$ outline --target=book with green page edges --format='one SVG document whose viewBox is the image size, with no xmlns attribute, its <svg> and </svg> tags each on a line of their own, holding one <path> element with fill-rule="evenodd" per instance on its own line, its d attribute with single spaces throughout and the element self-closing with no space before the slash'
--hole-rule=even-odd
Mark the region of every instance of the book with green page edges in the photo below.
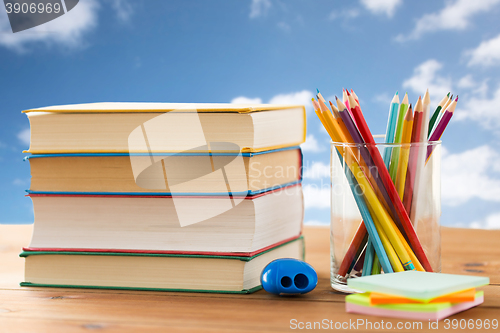
<svg viewBox="0 0 500 333">
<path fill-rule="evenodd" d="M 203 255 L 171 254 L 137 253 L 83 252 L 31 251 L 23 251 L 20 256 L 26 258 L 25 267 L 25 281 L 20 286 L 111 289 L 154 290 L 229 293 L 250 293 L 261 289 L 260 276 L 263 269 L 269 262 L 279 258 L 289 258 L 304 259 L 304 241 L 302 236 L 298 238 L 250 257 Z"/>
</svg>

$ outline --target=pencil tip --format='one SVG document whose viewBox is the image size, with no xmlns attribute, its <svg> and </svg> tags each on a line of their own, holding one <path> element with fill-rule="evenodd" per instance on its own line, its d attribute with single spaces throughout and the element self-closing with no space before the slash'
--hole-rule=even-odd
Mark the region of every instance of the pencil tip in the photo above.
<svg viewBox="0 0 500 333">
<path fill-rule="evenodd" d="M 346 92 L 349 97 L 351 95 L 347 89 Z"/>
<path fill-rule="evenodd" d="M 314 96 L 311 100 L 314 102 L 315 101 Z"/>
<path fill-rule="evenodd" d="M 395 95 L 398 95 L 398 91 L 397 90 Z"/>
<path fill-rule="evenodd" d="M 455 100 L 457 103 L 458 99 L 458 94 Z"/>
<path fill-rule="evenodd" d="M 335 99 L 338 100 L 338 98 L 335 94 Z"/>
<path fill-rule="evenodd" d="M 451 92 L 448 92 L 447 97 L 449 97 Z"/>
<path fill-rule="evenodd" d="M 317 87 L 317 92 L 319 95 L 320 92 L 318 88 Z"/>
</svg>

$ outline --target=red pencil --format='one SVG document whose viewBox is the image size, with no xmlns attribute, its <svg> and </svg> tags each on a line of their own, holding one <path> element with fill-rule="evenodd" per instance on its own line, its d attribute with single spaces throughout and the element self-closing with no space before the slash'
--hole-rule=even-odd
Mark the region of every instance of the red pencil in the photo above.
<svg viewBox="0 0 500 333">
<path fill-rule="evenodd" d="M 359 249 L 363 247 L 366 242 L 367 238 L 367 231 L 364 222 L 361 222 L 349 247 L 340 266 L 337 274 L 343 277 L 349 272 L 349 268 L 353 265 L 352 264 L 356 259 L 358 255 Z"/>
<path fill-rule="evenodd" d="M 359 130 L 364 140 L 367 144 L 367 147 L 378 170 L 383 183 L 396 210 L 396 215 L 394 217 L 404 229 L 410 245 L 422 265 L 427 272 L 431 272 L 433 271 L 416 233 L 415 230 L 393 183 L 379 151 L 375 144 L 375 142 L 360 108 L 356 103 L 353 96 L 348 93 L 350 105 L 356 106 L 351 110 Z"/>
</svg>

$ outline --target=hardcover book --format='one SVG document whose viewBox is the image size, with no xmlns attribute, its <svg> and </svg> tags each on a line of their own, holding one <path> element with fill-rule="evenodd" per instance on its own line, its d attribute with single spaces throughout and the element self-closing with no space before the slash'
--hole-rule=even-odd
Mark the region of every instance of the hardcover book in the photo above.
<svg viewBox="0 0 500 333">
<path fill-rule="evenodd" d="M 116 251 L 143 250 L 147 251 L 205 253 L 217 252 L 238 253 L 251 253 L 299 236 L 301 232 L 304 211 L 302 190 L 300 185 L 294 185 L 254 196 L 233 197 L 207 196 L 203 197 L 155 196 L 38 195 L 30 194 L 34 207 L 35 223 L 30 248 L 38 250 L 57 249 L 71 251 Z"/>
<path fill-rule="evenodd" d="M 304 106 L 285 106 L 262 104 L 258 105 L 212 104 L 136 103 L 90 103 L 47 107 L 23 111 L 28 115 L 31 131 L 31 142 L 29 152 L 33 154 L 64 153 L 150 153 L 173 152 L 255 152 L 299 145 L 305 141 L 306 127 L 305 110 Z"/>
<path fill-rule="evenodd" d="M 170 195 L 174 193 L 178 195 L 197 195 L 216 194 L 251 195 L 288 185 L 301 182 L 302 155 L 299 147 L 283 149 L 256 153 L 240 153 L 206 154 L 202 153 L 156 154 L 67 154 L 33 155 L 27 157 L 31 168 L 31 184 L 29 193 L 86 194 L 141 194 Z M 225 179 L 221 176 L 222 170 L 225 174 Z"/>
<path fill-rule="evenodd" d="M 269 262 L 279 258 L 290 258 L 303 259 L 304 253 L 303 237 L 273 248 L 250 257 L 228 256 L 204 256 L 173 254 L 133 253 L 59 252 L 53 251 L 35 251 L 23 252 L 20 256 L 25 258 L 25 282 L 21 283 L 22 286 L 61 287 L 84 288 L 154 290 L 205 292 L 234 293 L 249 293 L 261 289 L 260 276 L 263 269 Z"/>
</svg>

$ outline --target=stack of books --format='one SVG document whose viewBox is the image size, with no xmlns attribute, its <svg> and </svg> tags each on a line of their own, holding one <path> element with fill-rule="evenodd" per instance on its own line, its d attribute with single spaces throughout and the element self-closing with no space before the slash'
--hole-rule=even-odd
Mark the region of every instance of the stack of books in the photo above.
<svg viewBox="0 0 500 333">
<path fill-rule="evenodd" d="M 349 287 L 366 292 L 359 294 L 346 295 L 346 311 L 352 313 L 419 320 L 440 320 L 454 314 L 472 308 L 484 302 L 484 293 L 475 288 L 489 284 L 489 278 L 472 276 L 445 274 L 415 271 L 402 272 L 353 278 L 348 280 Z"/>
<path fill-rule="evenodd" d="M 31 125 L 30 163 L 32 179 L 28 194 L 34 205 L 35 222 L 31 243 L 20 255 L 25 258 L 25 286 L 37 286 L 247 293 L 260 289 L 260 273 L 271 260 L 285 257 L 303 259 L 304 246 L 301 234 L 304 208 L 301 184 L 302 156 L 299 146 L 305 139 L 305 110 L 303 106 L 147 103 L 94 103 L 47 107 L 25 111 Z"/>
</svg>

